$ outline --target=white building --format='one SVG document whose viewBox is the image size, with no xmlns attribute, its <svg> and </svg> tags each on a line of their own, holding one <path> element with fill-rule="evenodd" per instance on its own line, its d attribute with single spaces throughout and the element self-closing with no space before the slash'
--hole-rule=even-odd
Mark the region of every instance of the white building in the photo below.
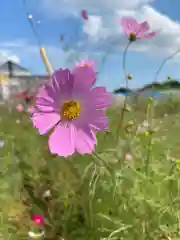
<svg viewBox="0 0 180 240">
<path fill-rule="evenodd" d="M 47 76 L 36 76 L 31 74 L 30 71 L 23 67 L 11 61 L 6 62 L 0 66 L 0 97 L 1 101 L 5 101 L 10 99 L 11 95 L 19 92 L 25 90 L 23 89 L 27 88 L 31 91 L 33 91 L 36 87 L 38 85 L 45 79 L 47 79 Z"/>
</svg>

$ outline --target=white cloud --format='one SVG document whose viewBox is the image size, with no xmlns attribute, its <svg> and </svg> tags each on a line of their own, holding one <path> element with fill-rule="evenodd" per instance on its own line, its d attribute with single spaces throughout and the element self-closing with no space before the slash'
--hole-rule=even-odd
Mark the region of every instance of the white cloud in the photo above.
<svg viewBox="0 0 180 240">
<path fill-rule="evenodd" d="M 5 49 L 0 49 L 0 64 L 1 64 L 6 61 L 11 60 L 17 63 L 21 62 L 20 61 L 20 58 L 16 55 L 12 54 L 14 53 L 10 51 Z"/>
<path fill-rule="evenodd" d="M 88 35 L 90 40 L 92 40 L 92 44 L 96 44 L 100 50 L 104 51 L 109 44 L 115 51 L 122 48 L 127 41 L 122 31 L 119 20 L 123 16 L 132 16 L 136 17 L 140 21 L 148 21 L 153 30 L 158 30 L 158 36 L 152 40 L 140 41 L 134 45 L 132 49 L 136 51 L 147 52 L 150 54 L 156 54 L 165 56 L 171 53 L 177 49 L 180 45 L 180 24 L 170 19 L 168 16 L 164 15 L 151 7 L 150 4 L 153 0 L 110 0 L 86 0 L 43 0 L 43 8 L 50 16 L 59 18 L 62 16 L 62 12 L 66 12 L 72 14 L 76 14 L 80 15 L 80 11 L 85 8 L 89 14 L 89 20 L 84 22 L 83 31 Z"/>
<path fill-rule="evenodd" d="M 40 66 L 41 64 L 40 69 L 42 69 L 42 65 L 44 64 L 40 54 L 39 47 L 36 45 L 31 43 L 26 39 L 16 39 L 12 42 L 10 41 L 0 42 L 0 65 L 6 61 L 11 60 L 17 63 L 19 63 L 23 65 L 23 62 L 20 63 L 20 59 L 26 60 L 31 63 L 33 69 L 33 59 L 38 59 Z M 48 59 L 53 68 L 53 69 L 57 69 L 61 67 L 63 68 L 67 67 L 68 63 L 70 64 L 70 51 L 69 53 L 62 50 L 59 46 L 49 45 L 45 45 L 42 47 L 44 47 Z"/>
<path fill-rule="evenodd" d="M 45 46 L 45 48 L 47 51 L 47 56 L 54 69 L 54 70 L 60 68 L 60 67 L 63 68 L 67 67 L 69 61 L 68 60 L 69 54 L 71 54 L 64 51 L 59 47 L 55 46 L 54 46 L 49 45 Z"/>
<path fill-rule="evenodd" d="M 84 26 L 84 32 L 88 34 L 89 36 L 97 38 L 95 37 L 98 36 L 100 28 L 101 30 L 102 28 L 102 18 L 99 16 L 91 16 Z"/>
<path fill-rule="evenodd" d="M 134 9 L 140 6 L 148 3 L 154 1 L 152 0 L 102 0 L 86 0 L 88 1 L 82 0 L 43 0 L 42 3 L 44 8 L 50 16 L 55 17 L 60 17 L 62 10 L 67 12 L 71 12 L 80 11 L 83 9 L 85 9 L 90 12 L 94 12 L 98 13 L 99 12 L 112 12 L 116 10 L 117 9 Z"/>
<path fill-rule="evenodd" d="M 10 60 L 16 63 L 20 63 L 20 58 L 18 56 L 14 55 L 11 56 L 10 57 L 9 55 L 8 60 Z"/>
<path fill-rule="evenodd" d="M 116 48 L 122 48 L 127 40 L 123 33 L 120 25 L 120 21 L 119 21 L 122 16 L 132 16 L 136 17 L 140 21 L 147 21 L 150 25 L 152 30 L 157 30 L 158 34 L 156 38 L 149 40 L 143 41 L 139 41 L 134 45 L 132 49 L 138 51 L 148 52 L 152 54 L 160 54 L 167 55 L 180 48 L 180 24 L 170 19 L 169 17 L 162 14 L 157 11 L 150 6 L 146 5 L 134 10 L 117 10 L 113 17 L 99 16 L 98 23 L 93 22 L 91 26 L 91 21 L 88 23 L 85 22 L 84 28 L 84 32 L 92 38 L 98 39 L 100 44 L 103 40 L 104 44 L 113 44 Z M 95 25 L 96 27 L 96 35 L 92 36 L 93 28 Z M 96 19 L 94 16 L 90 16 L 90 21 L 91 18 Z M 100 21 L 102 25 L 98 24 Z M 97 29 L 97 26 L 99 26 L 99 29 Z"/>
</svg>

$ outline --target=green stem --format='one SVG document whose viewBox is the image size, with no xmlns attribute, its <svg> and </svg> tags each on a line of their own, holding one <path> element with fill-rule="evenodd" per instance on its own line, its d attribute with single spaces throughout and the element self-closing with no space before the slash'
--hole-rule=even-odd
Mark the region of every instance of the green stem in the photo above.
<svg viewBox="0 0 180 240">
<path fill-rule="evenodd" d="M 79 172 L 77 166 L 76 168 L 73 162 L 73 159 L 71 158 L 69 158 L 65 161 L 69 167 L 71 171 L 72 174 L 73 172 L 73 175 L 77 178 L 75 179 L 80 179 L 81 176 Z"/>
<path fill-rule="evenodd" d="M 97 154 L 96 154 L 94 151 L 92 155 L 96 161 L 97 163 L 98 161 L 104 165 L 109 172 L 111 174 L 112 174 L 112 170 L 108 163 L 102 158 Z"/>
<path fill-rule="evenodd" d="M 154 78 L 154 82 L 156 82 L 159 74 L 163 68 L 164 66 L 167 62 L 169 60 L 176 56 L 180 51 L 180 49 L 177 49 L 176 51 L 169 56 L 163 60 L 160 66 L 155 74 Z"/>
<path fill-rule="evenodd" d="M 154 78 L 154 82 L 156 82 L 159 74 L 163 68 L 164 66 L 167 62 L 167 61 L 171 59 L 180 52 L 180 49 L 177 50 L 169 56 L 163 60 L 160 66 L 155 74 Z M 149 137 L 148 150 L 146 162 L 146 174 L 148 175 L 149 166 L 150 158 L 150 153 L 152 140 L 152 136 Z M 154 109 L 154 104 L 152 101 L 151 110 L 152 112 Z M 151 114 L 151 119 L 153 116 L 153 114 Z M 151 120 L 150 122 L 150 129 L 151 127 Z M 149 108 L 149 104 L 148 106 L 148 110 L 150 110 Z"/>
<path fill-rule="evenodd" d="M 145 170 L 147 177 L 149 173 L 149 167 L 151 154 L 152 140 L 152 133 L 149 137 L 148 135 L 149 139 L 147 147 L 147 154 L 145 166 Z M 147 117 L 150 128 L 151 130 L 152 128 L 152 113 L 153 109 L 149 103 L 148 102 L 147 113 Z"/>
<path fill-rule="evenodd" d="M 115 170 L 109 166 L 109 164 L 103 159 L 95 153 L 92 154 L 94 155 L 92 155 L 96 161 L 97 162 L 99 161 L 100 162 L 105 166 L 109 173 L 111 177 L 111 179 L 113 186 L 113 199 L 115 199 L 116 182 L 116 179 Z"/>
<path fill-rule="evenodd" d="M 150 135 L 149 138 L 149 139 L 147 147 L 147 155 L 145 167 L 145 171 L 147 176 L 149 175 L 149 167 L 150 161 L 151 151 L 152 139 Z"/>
<path fill-rule="evenodd" d="M 122 110 L 121 109 L 121 114 L 119 123 L 118 124 L 117 131 L 115 139 L 115 140 L 118 145 L 118 141 L 120 132 L 123 122 L 125 114 L 125 111 L 127 103 L 127 96 L 125 96 L 125 98 Z M 129 41 L 125 49 L 123 54 L 122 67 L 123 71 L 125 76 L 126 88 L 128 88 L 128 81 L 126 69 L 126 58 L 128 49 L 131 43 L 130 41 Z"/>
</svg>

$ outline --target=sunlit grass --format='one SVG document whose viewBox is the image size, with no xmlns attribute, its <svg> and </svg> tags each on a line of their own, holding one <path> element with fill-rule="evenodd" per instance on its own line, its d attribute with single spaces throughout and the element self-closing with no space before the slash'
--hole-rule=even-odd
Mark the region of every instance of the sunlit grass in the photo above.
<svg viewBox="0 0 180 240">
<path fill-rule="evenodd" d="M 25 113 L 19 113 L 15 111 L 9 113 L 3 108 L 1 112 L 0 131 L 0 140 L 4 141 L 4 146 L 0 151 L 0 167 L 1 171 L 0 180 L 0 186 L 1 190 L 0 201 L 1 216 L 0 221 L 0 232 L 4 239 L 28 239 L 28 230 L 32 228 L 31 217 L 34 213 L 45 216 L 45 239 L 62 239 L 66 240 L 83 239 L 97 240 L 101 239 L 114 240 L 126 239 L 131 240 L 158 239 L 179 239 L 180 201 L 180 171 L 176 162 L 180 157 L 179 142 L 180 128 L 179 113 L 173 104 L 169 107 L 169 102 L 156 107 L 153 123 L 153 127 L 158 129 L 153 133 L 151 145 L 148 136 L 136 134 L 137 127 L 148 117 L 142 106 L 137 109 L 133 107 L 131 111 L 126 113 L 123 127 L 120 131 L 118 145 L 116 146 L 115 138 L 120 117 L 120 110 L 114 111 L 109 111 L 110 121 L 110 133 L 103 133 L 98 135 L 98 144 L 95 156 L 88 155 L 84 156 L 76 155 L 68 159 L 52 156 L 49 152 L 47 144 L 47 136 L 39 136 Z M 128 151 L 132 156 L 132 160 L 126 162 L 124 156 Z M 125 126 L 133 121 L 132 126 L 127 133 Z M 168 116 L 163 117 L 166 112 Z M 45 196 L 48 190 L 49 195 Z"/>
</svg>

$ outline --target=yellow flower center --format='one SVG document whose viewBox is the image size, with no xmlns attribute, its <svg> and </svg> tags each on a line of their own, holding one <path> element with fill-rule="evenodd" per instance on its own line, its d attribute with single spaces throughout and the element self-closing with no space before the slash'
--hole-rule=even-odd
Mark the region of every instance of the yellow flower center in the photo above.
<svg viewBox="0 0 180 240">
<path fill-rule="evenodd" d="M 129 41 L 134 42 L 132 41 L 136 41 L 136 37 L 135 33 L 130 33 L 129 36 Z"/>
<path fill-rule="evenodd" d="M 89 67 L 89 64 L 88 63 L 84 63 L 83 66 L 84 67 Z"/>
<path fill-rule="evenodd" d="M 61 108 L 61 117 L 66 120 L 75 120 L 80 116 L 81 108 L 80 104 L 79 102 L 74 100 L 72 100 L 64 102 Z"/>
</svg>

